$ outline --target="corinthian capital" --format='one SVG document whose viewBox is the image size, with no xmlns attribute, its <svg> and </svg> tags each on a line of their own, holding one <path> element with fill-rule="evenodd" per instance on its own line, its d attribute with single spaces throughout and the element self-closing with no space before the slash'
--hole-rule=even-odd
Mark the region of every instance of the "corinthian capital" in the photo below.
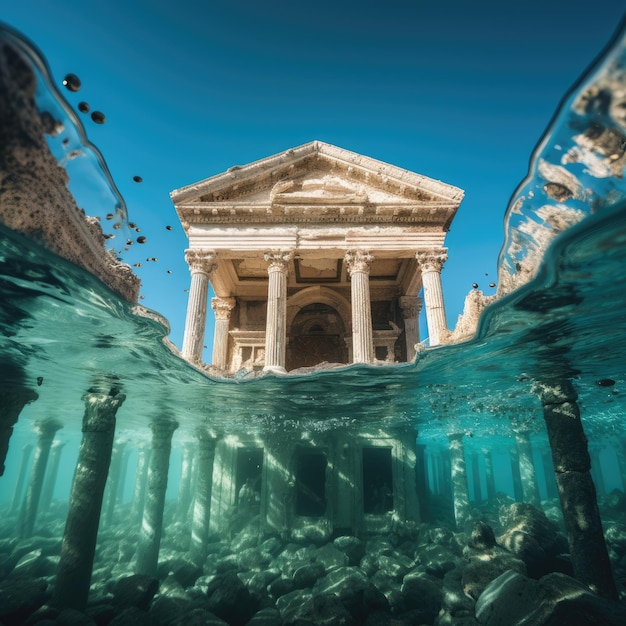
<svg viewBox="0 0 626 626">
<path fill-rule="evenodd" d="M 211 306 L 215 313 L 215 318 L 218 320 L 229 320 L 232 309 L 236 306 L 236 302 L 235 298 L 222 298 L 216 297 L 211 299 Z"/>
<path fill-rule="evenodd" d="M 360 250 L 348 250 L 345 255 L 345 259 L 348 272 L 351 277 L 354 272 L 360 272 L 369 274 L 371 264 L 374 259 L 374 257 L 368 252 Z"/>
<path fill-rule="evenodd" d="M 201 250 L 189 249 L 185 251 L 185 259 L 190 269 L 190 273 L 203 273 L 209 275 L 217 268 L 217 256 L 215 252 L 211 250 Z"/>
<path fill-rule="evenodd" d="M 422 251 L 418 251 L 415 257 L 422 272 L 427 271 L 432 271 L 441 272 L 442 268 L 448 257 L 447 254 L 447 248 L 441 248 L 439 249 L 435 249 Z"/>
<path fill-rule="evenodd" d="M 401 296 L 399 299 L 399 303 L 403 319 L 413 319 L 418 317 L 423 305 L 422 299 L 415 296 Z"/>
<path fill-rule="evenodd" d="M 275 272 L 286 272 L 289 263 L 293 257 L 293 251 L 271 251 L 264 254 L 264 259 L 268 264 L 268 273 Z"/>
</svg>

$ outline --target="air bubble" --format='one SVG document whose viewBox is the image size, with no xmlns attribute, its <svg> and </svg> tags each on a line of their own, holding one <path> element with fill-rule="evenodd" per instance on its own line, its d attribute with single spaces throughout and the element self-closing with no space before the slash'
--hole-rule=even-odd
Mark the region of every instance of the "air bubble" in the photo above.
<svg viewBox="0 0 626 626">
<path fill-rule="evenodd" d="M 91 119 L 97 124 L 104 124 L 106 120 L 105 116 L 102 112 L 98 111 L 94 111 L 91 115 Z"/>
<path fill-rule="evenodd" d="M 78 110 L 82 113 L 88 113 L 90 110 L 90 105 L 86 102 L 82 101 L 78 103 Z"/>
<path fill-rule="evenodd" d="M 140 244 L 144 244 L 146 241 L 146 237 L 144 236 L 140 236 L 135 240 Z"/>
<path fill-rule="evenodd" d="M 76 92 L 80 89 L 81 85 L 81 81 L 78 76 L 72 73 L 68 73 L 63 80 L 62 83 L 69 91 Z"/>
<path fill-rule="evenodd" d="M 139 183 L 143 182 L 143 180 L 141 176 L 134 176 L 133 179 L 134 182 Z"/>
</svg>

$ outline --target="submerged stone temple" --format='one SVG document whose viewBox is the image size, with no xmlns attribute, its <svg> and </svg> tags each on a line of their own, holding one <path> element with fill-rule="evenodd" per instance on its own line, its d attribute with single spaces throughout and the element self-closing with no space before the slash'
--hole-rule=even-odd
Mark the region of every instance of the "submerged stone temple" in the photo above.
<svg viewBox="0 0 626 626">
<path fill-rule="evenodd" d="M 170 194 L 190 243 L 185 255 L 192 275 L 182 356 L 201 367 L 206 320 L 209 282 L 216 294 L 211 303 L 216 319 L 211 371 L 231 375 L 262 370 L 279 374 L 335 364 L 412 362 L 420 336 L 417 319 L 424 300 L 429 345 L 438 345 L 447 331 L 440 272 L 448 256 L 443 241 L 464 195 L 461 189 L 316 140 L 176 190 Z M 297 433 L 262 438 L 231 432 L 208 443 L 206 433 L 200 436 L 200 446 L 212 446 L 211 513 L 199 513 L 214 532 L 227 527 L 235 511 L 254 504 L 266 528 L 329 535 L 339 529 L 376 532 L 391 519 L 419 519 L 419 506 L 416 485 L 416 435 L 415 429 L 370 432 L 366 428 L 326 437 Z"/>
<path fill-rule="evenodd" d="M 211 304 L 216 318 L 212 365 L 229 373 L 245 367 L 288 371 L 325 362 L 338 364 L 411 361 L 420 338 L 417 321 L 422 302 L 418 297 L 423 288 L 430 346 L 439 344 L 441 334 L 447 330 L 440 275 L 447 256 L 443 241 L 463 197 L 461 189 L 316 140 L 307 144 L 244 166 L 231 167 L 227 172 L 177 190 L 170 194 L 190 243 L 186 255 L 192 277 L 182 354 L 193 363 L 201 362 L 206 320 L 206 304 L 209 281 L 216 295 Z"/>
</svg>

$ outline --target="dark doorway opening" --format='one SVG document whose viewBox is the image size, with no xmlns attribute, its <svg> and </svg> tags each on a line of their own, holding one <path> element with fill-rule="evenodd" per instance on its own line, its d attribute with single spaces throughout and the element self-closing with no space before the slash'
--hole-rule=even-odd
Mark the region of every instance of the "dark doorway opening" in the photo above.
<svg viewBox="0 0 626 626">
<path fill-rule="evenodd" d="M 296 459 L 296 486 L 295 513 L 300 516 L 321 517 L 326 514 L 326 473 L 327 461 L 324 453 L 317 451 L 300 451 Z"/>
<path fill-rule="evenodd" d="M 241 508 L 253 508 L 259 505 L 260 501 L 262 468 L 263 466 L 263 449 L 259 448 L 239 448 L 237 452 L 236 487 L 237 505 Z"/>
<path fill-rule="evenodd" d="M 393 509 L 393 488 L 392 463 L 391 448 L 380 447 L 363 448 L 363 491 L 364 513 L 375 514 L 383 514 Z"/>
</svg>

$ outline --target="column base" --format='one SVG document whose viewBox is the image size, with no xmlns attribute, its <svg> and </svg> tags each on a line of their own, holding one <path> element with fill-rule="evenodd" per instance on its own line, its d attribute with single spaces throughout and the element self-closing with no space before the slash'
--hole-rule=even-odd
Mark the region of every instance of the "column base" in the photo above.
<svg viewBox="0 0 626 626">
<path fill-rule="evenodd" d="M 262 371 L 265 372 L 273 373 L 279 375 L 283 375 L 288 373 L 286 369 L 285 368 L 281 366 L 271 365 L 266 365 L 268 366 L 264 366 Z"/>
</svg>

